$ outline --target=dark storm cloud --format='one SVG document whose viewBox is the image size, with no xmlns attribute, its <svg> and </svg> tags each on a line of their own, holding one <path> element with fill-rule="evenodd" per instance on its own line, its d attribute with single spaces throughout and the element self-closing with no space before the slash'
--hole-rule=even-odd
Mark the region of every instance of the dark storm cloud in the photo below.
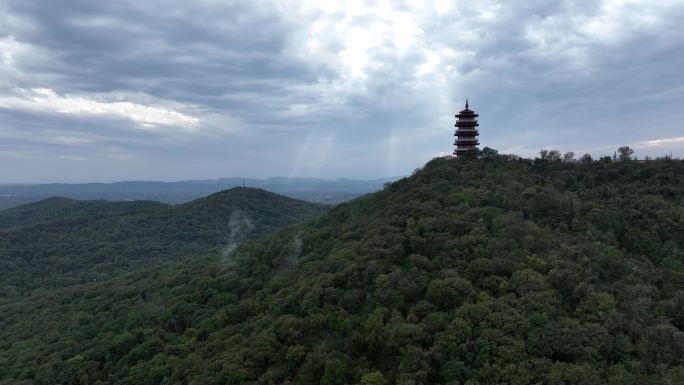
<svg viewBox="0 0 684 385">
<path fill-rule="evenodd" d="M 450 151 L 453 117 L 467 96 L 481 115 L 483 144 L 528 156 L 543 147 L 611 154 L 614 146 L 629 143 L 645 154 L 658 155 L 660 151 L 684 151 L 682 120 L 684 49 L 684 29 L 679 21 L 684 15 L 682 1 L 478 1 L 302 1 L 108 1 L 71 0 L 56 2 L 0 1 L 0 158 L 23 160 L 16 168 L 0 170 L 0 178 L 11 180 L 39 180 L 57 175 L 43 166 L 56 158 L 58 165 L 71 167 L 84 179 L 143 177 L 173 178 L 234 175 L 261 176 L 279 175 L 378 176 L 408 172 L 437 153 Z"/>
</svg>

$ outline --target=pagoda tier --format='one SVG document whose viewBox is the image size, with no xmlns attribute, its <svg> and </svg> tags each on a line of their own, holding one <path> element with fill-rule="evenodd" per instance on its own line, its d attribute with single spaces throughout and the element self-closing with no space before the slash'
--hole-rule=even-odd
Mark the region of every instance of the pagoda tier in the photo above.
<svg viewBox="0 0 684 385">
<path fill-rule="evenodd" d="M 455 125 L 457 129 L 453 135 L 457 137 L 454 143 L 456 147 L 454 153 L 457 156 L 461 156 L 471 151 L 477 150 L 478 142 L 477 137 L 479 134 L 477 128 L 479 125 L 477 121 L 478 114 L 469 109 L 468 102 L 466 99 L 465 109 L 459 112 L 460 113 L 454 116 L 458 119 Z"/>
</svg>

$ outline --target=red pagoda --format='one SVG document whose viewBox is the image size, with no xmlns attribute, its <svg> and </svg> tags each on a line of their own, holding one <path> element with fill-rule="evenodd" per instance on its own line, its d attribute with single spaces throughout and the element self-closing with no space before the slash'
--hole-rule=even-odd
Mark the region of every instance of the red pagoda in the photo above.
<svg viewBox="0 0 684 385">
<path fill-rule="evenodd" d="M 454 135 L 457 137 L 454 143 L 456 147 L 454 153 L 458 157 L 462 156 L 471 151 L 476 151 L 479 143 L 477 137 L 479 134 L 477 128 L 479 125 L 477 121 L 478 114 L 469 109 L 468 102 L 466 99 L 465 109 L 459 112 L 459 114 L 455 115 L 458 119 L 455 125 L 457 128 Z"/>
</svg>

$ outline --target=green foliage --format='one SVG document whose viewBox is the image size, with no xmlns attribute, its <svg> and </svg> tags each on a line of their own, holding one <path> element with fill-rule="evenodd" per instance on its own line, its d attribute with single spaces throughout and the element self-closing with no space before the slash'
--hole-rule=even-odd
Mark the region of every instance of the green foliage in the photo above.
<svg viewBox="0 0 684 385">
<path fill-rule="evenodd" d="M 9 229 L 13 229 L 58 221 L 71 220 L 87 218 L 91 220 L 122 215 L 132 214 L 159 209 L 167 205 L 151 201 L 113 202 L 100 200 L 86 201 L 79 201 L 66 198 L 55 197 L 33 203 L 0 211 L 0 231 Z"/>
<path fill-rule="evenodd" d="M 183 259 L 189 256 L 211 252 L 221 248 L 231 248 L 239 241 L 268 233 L 286 225 L 317 216 L 326 210 L 324 206 L 296 200 L 258 189 L 246 188 L 234 188 L 183 205 L 169 206 L 154 202 L 140 201 L 131 202 L 75 201 L 64 198 L 54 198 L 0 212 L 0 268 L 4 272 L 0 277 L 0 297 L 21 293 L 37 288 L 56 287 L 106 279 L 118 273 Z"/>
<path fill-rule="evenodd" d="M 115 277 L 106 281 L 32 291 L 30 296 L 0 300 L 0 384 L 298 384 L 676 384 L 684 378 L 684 237 L 684 163 L 667 159 L 648 163 L 600 161 L 563 162 L 548 154 L 546 160 L 526 160 L 490 152 L 481 159 L 435 159 L 412 176 L 388 185 L 383 191 L 340 205 L 316 219 L 240 245 L 229 260 L 214 253 Z"/>
<path fill-rule="evenodd" d="M 619 153 L 619 158 L 617 158 L 621 161 L 627 161 L 631 160 L 634 153 L 634 150 L 627 146 L 623 146 L 618 148 L 617 152 Z"/>
<path fill-rule="evenodd" d="M 383 375 L 378 371 L 373 371 L 375 372 L 364 373 L 361 379 L 361 385 L 385 385 L 386 381 Z"/>
</svg>

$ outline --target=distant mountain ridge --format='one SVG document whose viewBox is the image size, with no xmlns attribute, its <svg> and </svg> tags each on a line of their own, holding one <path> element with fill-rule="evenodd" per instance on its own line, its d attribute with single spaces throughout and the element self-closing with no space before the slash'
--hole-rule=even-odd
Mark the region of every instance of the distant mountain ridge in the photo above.
<svg viewBox="0 0 684 385">
<path fill-rule="evenodd" d="M 331 180 L 314 178 L 296 178 L 278 177 L 263 179 L 233 177 L 207 180 L 191 180 L 172 182 L 140 181 L 126 181 L 107 183 L 90 183 L 74 184 L 58 183 L 27 185 L 0 185 L 0 210 L 41 200 L 56 196 L 82 200 L 150 200 L 173 204 L 185 202 L 227 189 L 243 186 L 260 188 L 297 199 L 328 204 L 334 204 L 349 200 L 361 195 L 381 189 L 385 183 L 398 179 L 397 177 L 366 180 L 342 179 Z"/>
</svg>

